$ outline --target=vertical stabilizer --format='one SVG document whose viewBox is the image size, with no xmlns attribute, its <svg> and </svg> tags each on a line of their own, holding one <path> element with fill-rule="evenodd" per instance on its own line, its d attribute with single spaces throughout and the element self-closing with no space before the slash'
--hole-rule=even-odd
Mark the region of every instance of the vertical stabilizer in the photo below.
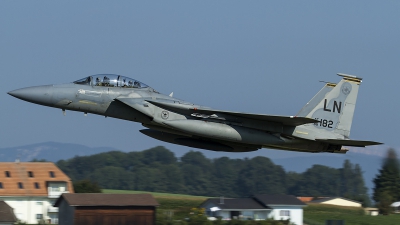
<svg viewBox="0 0 400 225">
<path fill-rule="evenodd" d="M 333 83 L 327 82 L 324 86 L 308 103 L 298 112 L 296 116 L 299 117 L 307 117 L 308 115 L 326 96 L 336 85 L 337 84 Z"/>
<path fill-rule="evenodd" d="M 333 132 L 344 136 L 344 138 L 349 138 L 351 127 L 357 98 L 359 87 L 363 79 L 352 75 L 342 74 L 337 74 L 343 78 L 337 85 L 333 86 L 328 89 L 327 85 L 298 113 L 302 116 L 310 117 L 319 121 L 313 125 L 312 129 L 318 132 L 324 130 Z M 310 108 L 306 106 L 310 104 Z M 319 132 L 322 134 L 325 132 Z"/>
</svg>

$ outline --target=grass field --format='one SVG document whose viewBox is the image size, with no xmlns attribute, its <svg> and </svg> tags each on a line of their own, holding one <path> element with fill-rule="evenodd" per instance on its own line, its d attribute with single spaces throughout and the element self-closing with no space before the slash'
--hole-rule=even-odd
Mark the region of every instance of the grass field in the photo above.
<svg viewBox="0 0 400 225">
<path fill-rule="evenodd" d="M 162 193 L 154 192 L 139 191 L 125 190 L 118 190 L 106 189 L 102 189 L 103 193 L 123 194 L 136 194 L 147 193 L 151 194 L 156 198 L 164 198 L 177 199 L 196 200 L 194 199 L 200 200 L 204 200 L 210 197 L 202 196 L 183 195 L 179 194 Z"/>
<path fill-rule="evenodd" d="M 343 207 L 315 204 L 311 204 L 304 208 L 304 224 L 311 225 L 325 225 L 325 220 L 345 220 L 345 225 L 400 225 L 400 215 L 378 216 L 373 216 L 365 215 L 363 209 L 352 207 Z M 191 209 L 197 207 L 209 197 L 202 196 L 196 196 L 175 194 L 137 191 L 113 190 L 104 189 L 102 193 L 121 193 L 128 194 L 149 193 L 153 195 L 160 204 L 158 209 L 159 213 L 170 211 L 174 211 L 173 218 L 179 220 L 187 217 Z"/>
<path fill-rule="evenodd" d="M 169 212 L 173 212 L 173 219 L 179 220 L 188 217 L 189 213 L 192 208 L 196 208 L 204 201 L 210 197 L 200 196 L 183 195 L 177 194 L 162 193 L 152 192 L 138 191 L 118 190 L 102 189 L 103 193 L 133 194 L 148 193 L 153 195 L 155 199 L 159 202 L 160 205 L 157 209 L 159 213 Z"/>
<path fill-rule="evenodd" d="M 377 216 L 373 216 L 365 215 L 364 210 L 359 208 L 351 207 L 345 207 L 333 206 L 316 204 L 314 205 L 310 204 L 304 208 L 304 218 L 305 224 L 312 225 L 324 225 L 326 220 L 345 220 L 346 225 L 400 225 L 400 215 L 393 215 L 385 216 L 381 215 Z"/>
</svg>

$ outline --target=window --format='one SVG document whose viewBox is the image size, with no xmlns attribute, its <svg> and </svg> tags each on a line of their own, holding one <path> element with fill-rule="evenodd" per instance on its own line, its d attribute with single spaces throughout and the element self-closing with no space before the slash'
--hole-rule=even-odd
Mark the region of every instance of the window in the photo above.
<svg viewBox="0 0 400 225">
<path fill-rule="evenodd" d="M 39 219 L 43 219 L 43 214 L 36 214 L 36 219 L 41 220 Z"/>
<path fill-rule="evenodd" d="M 83 78 L 72 83 L 78 84 L 85 85 L 90 85 L 91 81 L 91 77 L 89 76 L 90 77 Z"/>
<path fill-rule="evenodd" d="M 290 216 L 290 211 L 288 210 L 280 210 L 280 216 Z"/>
<path fill-rule="evenodd" d="M 23 184 L 22 182 L 18 182 L 18 185 L 19 189 L 24 189 Z"/>
<path fill-rule="evenodd" d="M 35 189 L 40 189 L 40 186 L 38 182 L 36 182 L 34 183 Z"/>
<path fill-rule="evenodd" d="M 32 177 L 30 178 L 34 177 L 34 176 L 32 171 L 28 171 L 28 177 Z"/>
<path fill-rule="evenodd" d="M 90 77 L 83 78 L 72 83 L 83 85 L 101 86 L 112 87 L 133 88 L 146 88 L 149 86 L 145 84 L 138 81 L 134 79 L 118 75 L 112 74 L 97 74 L 99 75 L 88 76 Z"/>
<path fill-rule="evenodd" d="M 1 181 L 0 184 L 0 189 L 3 189 L 3 185 Z"/>
<path fill-rule="evenodd" d="M 11 177 L 11 175 L 9 171 L 5 171 L 5 176 L 7 177 Z"/>
<path fill-rule="evenodd" d="M 50 177 L 54 178 L 55 176 L 54 172 L 52 171 L 49 172 Z"/>
</svg>

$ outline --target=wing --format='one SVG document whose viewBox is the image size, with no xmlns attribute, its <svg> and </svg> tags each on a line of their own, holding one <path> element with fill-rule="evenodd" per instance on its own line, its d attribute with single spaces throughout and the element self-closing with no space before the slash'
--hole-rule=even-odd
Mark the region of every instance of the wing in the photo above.
<svg viewBox="0 0 400 225">
<path fill-rule="evenodd" d="M 185 113 L 197 117 L 209 117 L 213 118 L 214 115 L 218 115 L 215 117 L 220 117 L 220 115 L 226 115 L 229 117 L 233 117 L 247 119 L 267 121 L 276 123 L 280 123 L 284 125 L 291 126 L 296 126 L 304 124 L 319 122 L 318 121 L 310 118 L 303 117 L 281 116 L 261 114 L 254 114 L 238 112 L 227 111 L 217 110 L 205 108 L 197 108 L 196 106 L 188 104 L 170 103 L 151 100 L 145 100 L 148 102 L 157 106 L 174 111 L 183 112 L 187 112 Z"/>
<path fill-rule="evenodd" d="M 379 145 L 383 143 L 371 141 L 357 140 L 353 140 L 335 139 L 316 139 L 316 141 L 322 142 L 330 144 L 339 145 L 350 146 L 359 147 L 363 147 L 373 145 Z"/>
</svg>

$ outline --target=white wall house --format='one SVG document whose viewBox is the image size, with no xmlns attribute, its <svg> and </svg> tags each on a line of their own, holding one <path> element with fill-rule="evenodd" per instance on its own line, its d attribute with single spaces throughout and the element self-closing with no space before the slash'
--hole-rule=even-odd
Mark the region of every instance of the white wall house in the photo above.
<svg viewBox="0 0 400 225">
<path fill-rule="evenodd" d="M 238 219 L 249 220 L 247 219 L 260 220 L 272 219 L 277 220 L 288 220 L 297 225 L 303 225 L 303 209 L 306 205 L 295 197 L 287 195 L 255 195 L 250 198 L 211 198 L 202 203 L 200 207 L 206 209 L 207 216 L 211 219 L 218 217 L 224 220 Z"/>
<path fill-rule="evenodd" d="M 11 163 L 0 163 L 0 200 L 4 201 L 12 208 L 17 219 L 25 223 L 34 224 L 41 220 L 54 224 L 58 224 L 58 208 L 52 206 L 62 193 L 73 193 L 73 188 L 70 178 L 63 173 L 60 169 L 50 162 L 35 162 L 23 163 L 19 162 Z"/>
</svg>

